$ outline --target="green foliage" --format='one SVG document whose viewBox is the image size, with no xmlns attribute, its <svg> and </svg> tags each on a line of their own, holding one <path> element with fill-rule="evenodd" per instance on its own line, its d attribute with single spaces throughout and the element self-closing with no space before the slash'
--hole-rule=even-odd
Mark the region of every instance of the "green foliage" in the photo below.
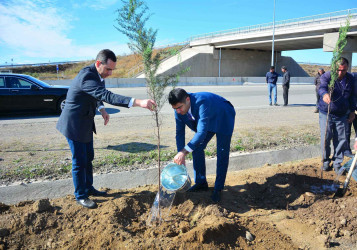
<svg viewBox="0 0 357 250">
<path fill-rule="evenodd" d="M 154 46 L 156 41 L 157 31 L 151 28 L 147 28 L 146 24 L 152 14 L 147 14 L 148 8 L 144 1 L 136 0 L 122 0 L 122 7 L 117 10 L 118 16 L 116 20 L 118 25 L 114 27 L 129 38 L 130 42 L 128 45 L 133 52 L 142 56 L 149 97 L 155 101 L 157 105 L 155 111 L 158 115 L 166 100 L 166 96 L 164 94 L 165 89 L 169 86 L 174 87 L 178 80 L 178 76 L 187 71 L 189 69 L 182 69 L 175 74 L 163 76 L 156 74 L 161 63 L 161 59 L 167 57 L 167 55 L 178 55 L 178 50 L 174 48 L 166 50 L 160 50 L 158 53 L 154 54 Z"/>
<path fill-rule="evenodd" d="M 333 52 L 333 56 L 331 62 L 331 80 L 329 84 L 329 89 L 331 94 L 334 88 L 334 84 L 338 77 L 338 71 L 337 73 L 338 68 L 338 64 L 341 58 L 341 54 L 343 53 L 343 50 L 347 43 L 347 32 L 349 31 L 350 27 L 350 21 L 351 17 L 350 14 L 347 18 L 345 26 L 341 26 L 339 30 L 339 37 Z"/>
<path fill-rule="evenodd" d="M 233 147 L 234 151 L 244 151 L 245 149 L 245 148 L 241 139 L 238 139 L 234 145 Z"/>
<path fill-rule="evenodd" d="M 104 159 L 98 160 L 97 161 L 95 165 L 99 167 L 102 166 L 110 165 L 123 166 L 130 166 L 136 164 L 145 164 L 147 165 L 155 163 L 158 158 L 158 154 L 157 150 L 152 150 L 148 152 L 133 153 L 122 155 L 124 154 L 116 153 L 112 153 L 105 156 Z M 174 156 L 175 156 L 176 152 L 171 150 L 169 151 L 163 150 L 160 156 L 162 161 L 171 161 Z"/>
<path fill-rule="evenodd" d="M 153 111 L 153 117 L 155 121 L 156 128 L 155 132 L 157 139 L 157 154 L 159 174 L 160 176 L 160 163 L 161 159 L 160 144 L 160 131 L 161 121 L 160 112 L 166 101 L 165 89 L 169 86 L 175 87 L 178 80 L 178 76 L 187 70 L 182 70 L 176 74 L 162 76 L 162 75 L 157 74 L 161 61 L 161 59 L 165 57 L 165 54 L 176 55 L 179 51 L 172 49 L 159 51 L 155 55 L 154 51 L 154 47 L 156 39 L 157 31 L 151 28 L 147 28 L 146 24 L 152 14 L 147 14 L 148 10 L 147 4 L 140 0 L 122 0 L 122 7 L 117 10 L 118 18 L 116 19 L 118 26 L 115 26 L 118 30 L 129 38 L 130 42 L 128 45 L 131 50 L 142 57 L 142 62 L 144 66 L 144 72 L 146 80 L 148 96 L 155 101 L 156 107 Z M 159 187 L 160 185 L 160 178 L 159 180 Z"/>
</svg>

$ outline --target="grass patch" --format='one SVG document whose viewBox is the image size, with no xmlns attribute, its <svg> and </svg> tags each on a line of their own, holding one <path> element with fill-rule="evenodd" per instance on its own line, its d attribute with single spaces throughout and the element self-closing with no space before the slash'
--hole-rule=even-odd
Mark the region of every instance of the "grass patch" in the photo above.
<svg viewBox="0 0 357 250">
<path fill-rule="evenodd" d="M 245 129 L 239 129 L 232 135 L 231 152 L 252 152 L 260 150 L 277 150 L 285 148 L 290 148 L 298 146 L 315 145 L 319 144 L 320 140 L 320 132 L 317 124 L 315 125 L 303 125 L 291 127 L 252 127 Z M 13 153 L 9 153 L 0 163 L 0 180 L 15 181 L 25 179 L 41 178 L 46 176 L 59 177 L 66 177 L 70 176 L 72 165 L 71 157 L 69 151 L 34 151 L 35 144 L 27 152 Z M 144 147 L 137 151 L 129 152 L 125 150 L 121 151 L 116 148 L 110 149 L 96 149 L 96 154 L 93 165 L 95 171 L 123 167 L 130 168 L 132 166 L 137 169 L 141 166 L 156 166 L 158 154 L 157 150 L 149 147 Z M 177 152 L 176 151 L 174 145 L 170 145 L 166 148 L 161 149 L 161 160 L 164 164 L 167 162 L 172 162 Z M 217 155 L 216 148 L 216 138 L 214 137 L 208 144 L 205 150 L 205 157 L 214 157 Z M 124 138 L 127 142 L 136 140 L 129 136 Z M 191 153 L 186 156 L 186 160 L 192 160 L 192 155 Z M 51 150 L 48 146 L 46 149 Z M 5 148 L 9 148 L 7 144 Z"/>
</svg>

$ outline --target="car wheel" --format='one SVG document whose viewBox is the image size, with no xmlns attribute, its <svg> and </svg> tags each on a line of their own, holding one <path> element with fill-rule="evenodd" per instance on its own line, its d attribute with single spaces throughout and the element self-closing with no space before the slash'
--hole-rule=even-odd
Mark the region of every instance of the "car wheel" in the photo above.
<svg viewBox="0 0 357 250">
<path fill-rule="evenodd" d="M 57 112 L 60 112 L 58 113 L 62 112 L 63 108 L 64 109 L 66 99 L 65 97 L 61 97 L 58 102 L 57 105 Z"/>
</svg>

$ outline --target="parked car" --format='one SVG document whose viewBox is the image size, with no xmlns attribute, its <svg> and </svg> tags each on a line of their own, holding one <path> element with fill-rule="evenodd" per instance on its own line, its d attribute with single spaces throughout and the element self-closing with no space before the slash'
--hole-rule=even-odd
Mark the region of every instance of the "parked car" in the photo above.
<svg viewBox="0 0 357 250">
<path fill-rule="evenodd" d="M 0 111 L 3 112 L 17 111 L 34 110 L 50 110 L 58 112 L 61 112 L 64 107 L 67 93 L 69 88 L 68 86 L 60 86 L 50 85 L 31 76 L 20 74 L 0 74 Z"/>
</svg>

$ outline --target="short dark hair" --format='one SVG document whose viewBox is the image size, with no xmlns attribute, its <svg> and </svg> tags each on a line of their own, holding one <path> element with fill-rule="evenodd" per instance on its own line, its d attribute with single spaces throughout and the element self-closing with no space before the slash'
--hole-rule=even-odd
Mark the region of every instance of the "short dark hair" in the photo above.
<svg viewBox="0 0 357 250">
<path fill-rule="evenodd" d="M 346 57 L 341 57 L 339 61 L 338 62 L 339 65 L 345 65 L 349 66 L 349 62 L 348 59 L 344 58 Z"/>
<path fill-rule="evenodd" d="M 96 58 L 96 60 L 102 62 L 103 64 L 107 64 L 108 59 L 113 60 L 111 61 L 116 62 L 116 56 L 113 51 L 112 51 L 108 49 L 105 49 L 101 50 L 98 54 Z"/>
<path fill-rule="evenodd" d="M 287 67 L 285 66 L 280 67 L 285 70 L 287 70 Z"/>
<path fill-rule="evenodd" d="M 176 89 L 171 90 L 168 97 L 169 103 L 172 105 L 176 105 L 178 103 L 182 103 L 186 102 L 186 98 L 189 96 L 187 92 L 183 89 L 179 88 L 174 88 Z"/>
<path fill-rule="evenodd" d="M 275 71 L 275 67 L 273 65 L 272 67 L 271 65 L 270 70 L 274 69 Z"/>
</svg>

